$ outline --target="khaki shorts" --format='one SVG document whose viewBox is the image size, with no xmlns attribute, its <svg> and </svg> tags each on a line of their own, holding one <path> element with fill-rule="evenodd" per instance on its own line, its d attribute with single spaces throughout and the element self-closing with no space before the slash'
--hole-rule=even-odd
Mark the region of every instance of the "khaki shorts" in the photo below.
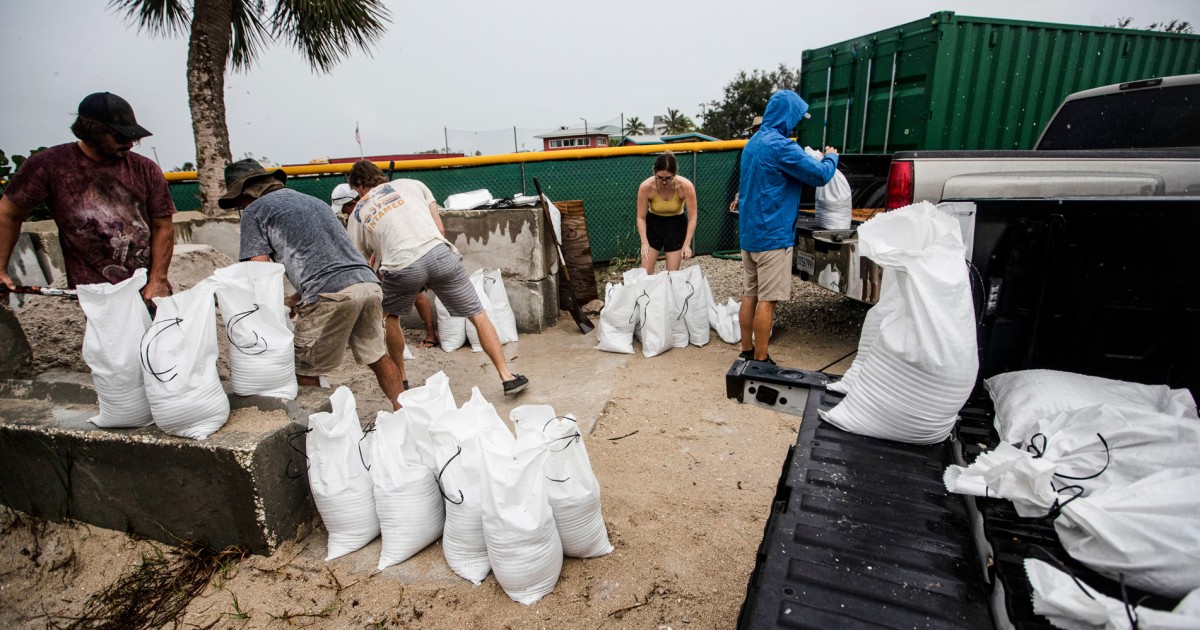
<svg viewBox="0 0 1200 630">
<path fill-rule="evenodd" d="M 744 271 L 743 278 L 743 295 L 755 297 L 760 301 L 777 302 L 790 300 L 792 280 L 791 274 L 793 249 L 789 248 L 755 252 L 741 251 Z"/>
<path fill-rule="evenodd" d="M 296 374 L 302 376 L 318 376 L 331 373 L 341 365 L 345 350 L 348 344 L 358 364 L 373 364 L 386 354 L 386 349 L 381 302 L 382 294 L 379 283 L 363 282 L 348 287 L 339 292 L 319 294 L 319 298 L 315 303 L 298 305 L 295 323 L 295 340 Z"/>
</svg>

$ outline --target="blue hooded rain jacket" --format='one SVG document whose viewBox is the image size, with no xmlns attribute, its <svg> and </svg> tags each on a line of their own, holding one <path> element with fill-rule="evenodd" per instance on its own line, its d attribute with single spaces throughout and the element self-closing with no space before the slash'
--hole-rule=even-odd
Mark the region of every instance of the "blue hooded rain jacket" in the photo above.
<svg viewBox="0 0 1200 630">
<path fill-rule="evenodd" d="M 783 90 L 772 95 L 767 105 L 760 129 L 745 146 L 740 163 L 739 208 L 740 248 L 751 253 L 791 247 L 795 244 L 795 227 L 802 184 L 818 187 L 827 184 L 835 174 L 838 160 L 836 155 L 826 155 L 820 162 L 811 157 L 795 142 L 787 137 L 810 107 L 795 91 Z"/>
</svg>

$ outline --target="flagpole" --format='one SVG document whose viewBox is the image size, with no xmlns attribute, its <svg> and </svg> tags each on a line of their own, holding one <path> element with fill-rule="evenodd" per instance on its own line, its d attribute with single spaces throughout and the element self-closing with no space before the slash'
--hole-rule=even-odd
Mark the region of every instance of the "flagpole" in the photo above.
<svg viewBox="0 0 1200 630">
<path fill-rule="evenodd" d="M 361 137 L 359 131 L 359 125 L 356 120 L 355 138 L 360 150 L 360 160 L 364 159 L 364 154 L 362 146 Z"/>
</svg>

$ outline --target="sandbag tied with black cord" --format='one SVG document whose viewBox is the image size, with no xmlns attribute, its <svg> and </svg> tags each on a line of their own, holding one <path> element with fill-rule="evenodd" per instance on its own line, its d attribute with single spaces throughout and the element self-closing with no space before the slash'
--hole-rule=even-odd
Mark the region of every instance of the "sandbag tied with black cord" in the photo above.
<svg viewBox="0 0 1200 630">
<path fill-rule="evenodd" d="M 375 429 L 371 444 L 371 474 L 374 501 L 382 538 L 382 544 L 378 566 L 380 570 L 404 561 L 441 537 L 444 527 L 445 514 L 442 497 L 433 471 L 422 463 L 415 431 L 410 430 L 413 426 L 403 408 L 397 412 L 380 411 L 374 424 Z"/>
<path fill-rule="evenodd" d="M 139 291 L 146 283 L 147 271 L 139 267 L 131 277 L 117 284 L 106 283 L 77 286 L 77 297 L 86 318 L 86 325 L 81 354 L 91 370 L 99 405 L 99 414 L 88 420 L 96 426 L 108 428 L 128 428 L 145 426 L 154 423 L 147 397 L 139 355 L 140 340 L 152 322 Z"/>
<path fill-rule="evenodd" d="M 154 321 L 141 338 L 140 354 L 144 385 L 154 422 L 164 432 L 181 437 L 204 439 L 225 425 L 230 413 L 230 403 L 218 376 L 216 363 L 218 354 L 214 297 L 216 282 L 209 277 L 187 290 L 168 297 L 153 298 L 157 308 Z"/>
<path fill-rule="evenodd" d="M 298 394 L 295 374 L 294 339 L 284 301 L 284 266 L 277 263 L 261 261 L 245 261 L 215 271 L 213 275 L 217 282 L 216 294 L 229 342 L 230 384 L 233 393 L 242 396 L 261 395 L 292 399 Z"/>
<path fill-rule="evenodd" d="M 1083 583 L 1075 576 L 1040 559 L 1027 558 L 1024 562 L 1027 577 L 1032 587 L 1034 612 L 1048 619 L 1057 628 L 1136 628 L 1140 630 L 1181 630 L 1200 627 L 1200 588 L 1194 589 L 1171 611 L 1148 608 L 1136 601 L 1120 600 L 1105 595 Z"/>
<path fill-rule="evenodd" d="M 364 443 L 364 433 L 359 423 L 354 395 L 346 386 L 339 386 L 330 398 L 332 411 L 315 413 L 309 416 L 310 431 L 306 440 L 309 485 L 317 508 L 328 534 L 326 560 L 331 560 L 358 550 L 380 535 L 380 526 L 376 511 L 370 465 L 363 455 L 371 452 L 370 438 Z"/>
<path fill-rule="evenodd" d="M 711 329 L 709 311 L 710 305 L 713 301 L 708 281 L 699 265 L 693 265 L 677 271 L 663 271 L 669 278 L 669 286 L 673 295 L 672 322 L 673 344 L 674 348 L 681 348 L 691 345 L 702 347 L 709 342 Z"/>
<path fill-rule="evenodd" d="M 475 386 L 469 399 L 460 409 L 444 411 L 428 429 L 437 450 L 437 478 L 445 504 L 446 515 L 442 546 L 448 565 L 458 576 L 479 585 L 492 569 L 484 536 L 481 488 L 484 482 L 483 462 L 480 441 L 484 435 L 494 435 L 497 440 L 514 439 L 494 408 Z"/>
<path fill-rule="evenodd" d="M 530 435 L 542 439 L 548 451 L 543 468 L 548 498 L 565 555 L 571 557 L 588 558 L 606 555 L 612 551 L 601 509 L 600 488 L 590 463 L 582 434 L 575 418 L 570 414 L 558 416 L 550 405 L 524 405 L 510 411 L 510 419 L 515 425 L 518 439 Z"/>
</svg>

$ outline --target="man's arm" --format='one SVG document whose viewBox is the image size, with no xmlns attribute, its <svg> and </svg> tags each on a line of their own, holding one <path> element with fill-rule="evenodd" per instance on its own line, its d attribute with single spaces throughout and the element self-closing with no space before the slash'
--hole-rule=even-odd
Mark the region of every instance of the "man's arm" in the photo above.
<svg viewBox="0 0 1200 630">
<path fill-rule="evenodd" d="M 429 206 L 432 218 L 440 234 L 445 238 L 445 230 L 440 217 L 440 209 L 436 201 L 431 201 Z"/>
<path fill-rule="evenodd" d="M 143 298 L 147 303 L 151 303 L 151 298 L 169 296 L 171 289 L 168 278 L 169 266 L 173 255 L 174 235 L 172 216 L 150 217 L 150 252 L 151 258 L 147 282 L 141 293 Z"/>
<path fill-rule="evenodd" d="M 0 200 L 0 280 L 10 289 L 15 288 L 15 284 L 7 272 L 8 263 L 20 233 L 21 226 L 28 214 L 31 208 L 21 208 L 7 196 L 2 196 Z"/>
<path fill-rule="evenodd" d="M 780 170 L 786 175 L 802 183 L 815 187 L 823 186 L 829 183 L 836 171 L 838 160 L 837 151 L 831 147 L 826 147 L 826 154 L 818 161 L 807 154 L 804 149 L 795 143 L 791 144 L 780 158 L 779 163 Z"/>
</svg>

